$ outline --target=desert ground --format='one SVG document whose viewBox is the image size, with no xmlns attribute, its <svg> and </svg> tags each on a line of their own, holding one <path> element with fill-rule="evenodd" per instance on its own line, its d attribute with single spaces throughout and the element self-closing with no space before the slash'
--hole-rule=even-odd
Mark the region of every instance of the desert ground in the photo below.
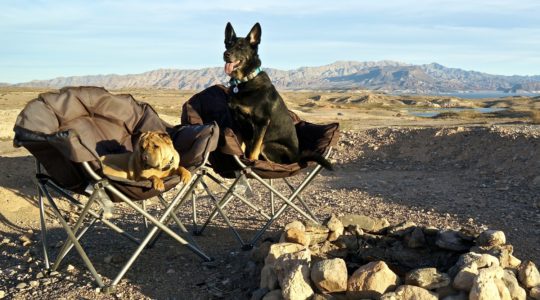
<svg viewBox="0 0 540 300">
<path fill-rule="evenodd" d="M 517 257 L 540 263 L 540 97 L 509 97 L 493 99 L 469 100 L 454 97 L 402 96 L 362 91 L 282 91 L 282 96 L 290 109 L 298 113 L 300 117 L 314 123 L 340 122 L 342 136 L 331 158 L 336 168 L 333 172 L 323 171 L 304 195 L 317 217 L 323 219 L 333 214 L 355 213 L 386 219 L 392 224 L 410 220 L 418 224 L 476 232 L 487 228 L 503 230 Z M 222 220 L 218 218 L 204 235 L 196 238 L 201 247 L 216 259 L 212 264 L 202 264 L 198 257 L 168 238 L 161 239 L 157 247 L 146 250 L 121 282 L 116 292 L 107 296 L 98 289 L 78 256 L 72 252 L 54 276 L 43 276 L 43 264 L 39 234 L 39 215 L 33 178 L 34 160 L 26 150 L 12 147 L 13 126 L 18 113 L 27 102 L 46 90 L 4 87 L 0 89 L 0 237 L 0 296 L 16 299 L 215 299 L 250 299 L 250 293 L 258 287 L 259 266 L 249 260 L 251 252 L 241 250 Z M 135 247 L 100 224 L 82 240 L 104 281 L 110 281 Z M 140 89 L 111 91 L 115 93 L 131 93 L 138 100 L 150 103 L 163 119 L 173 124 L 178 124 L 182 104 L 196 92 L 188 91 Z M 226 209 L 235 213 L 231 218 L 247 239 L 263 223 L 259 218 L 253 217 L 243 204 L 232 202 Z M 135 235 L 143 236 L 145 229 L 142 220 L 126 207 L 119 206 L 113 219 Z M 52 253 L 59 248 L 64 237 L 58 222 L 54 221 L 49 210 L 50 246 Z M 290 210 L 267 232 L 266 237 L 275 237 L 285 223 L 301 217 Z M 254 202 L 268 208 L 268 195 L 255 185 Z M 179 213 L 186 224 L 190 224 L 190 207 Z M 159 203 L 153 198 L 149 206 L 152 213 L 159 214 Z M 203 216 L 211 207 L 208 202 L 202 201 L 201 212 Z M 61 207 L 69 215 L 75 211 L 68 204 Z"/>
</svg>

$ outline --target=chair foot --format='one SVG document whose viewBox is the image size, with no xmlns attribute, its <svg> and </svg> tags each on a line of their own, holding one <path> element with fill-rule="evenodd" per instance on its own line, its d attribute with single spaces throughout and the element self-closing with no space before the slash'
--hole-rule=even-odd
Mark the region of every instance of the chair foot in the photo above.
<svg viewBox="0 0 540 300">
<path fill-rule="evenodd" d="M 193 236 L 202 236 L 203 234 L 203 232 L 199 230 L 193 230 L 192 233 Z"/>
<path fill-rule="evenodd" d="M 103 293 L 109 295 L 115 293 L 116 293 L 116 285 L 112 285 L 110 286 L 106 286 L 102 288 Z"/>
<path fill-rule="evenodd" d="M 245 244 L 240 248 L 244 251 L 248 251 L 253 249 L 254 245 L 252 244 Z"/>
</svg>

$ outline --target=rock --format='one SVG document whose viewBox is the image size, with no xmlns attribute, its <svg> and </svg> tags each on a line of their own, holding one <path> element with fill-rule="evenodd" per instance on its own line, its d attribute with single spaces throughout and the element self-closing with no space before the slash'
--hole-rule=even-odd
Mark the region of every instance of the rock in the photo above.
<svg viewBox="0 0 540 300">
<path fill-rule="evenodd" d="M 504 270 L 502 280 L 506 287 L 507 287 L 510 294 L 512 300 L 525 300 L 526 298 L 526 291 L 519 284 L 513 272 L 509 270 Z"/>
<path fill-rule="evenodd" d="M 475 279 L 469 294 L 469 300 L 499 300 L 501 299 L 498 288 L 495 282 L 494 278 L 487 276 L 482 276 L 478 275 Z"/>
<path fill-rule="evenodd" d="M 275 290 L 271 291 L 265 295 L 262 299 L 263 300 L 280 300 L 284 299 L 282 295 L 282 290 L 278 289 L 279 290 Z"/>
<path fill-rule="evenodd" d="M 349 214 L 339 218 L 345 228 L 351 225 L 356 225 L 360 228 L 365 231 L 374 233 L 378 233 L 382 231 L 387 228 L 390 224 L 386 219 L 382 218 L 380 219 L 376 218 L 372 218 L 364 215 Z"/>
<path fill-rule="evenodd" d="M 472 251 L 484 254 L 489 254 L 495 257 L 499 260 L 500 264 L 503 268 L 511 267 L 511 258 L 513 251 L 513 245 L 498 245 L 496 246 L 487 247 L 483 246 L 478 246 L 471 248 L 471 252 Z"/>
<path fill-rule="evenodd" d="M 112 255 L 109 255 L 105 256 L 103 260 L 104 260 L 104 262 L 108 264 L 112 262 Z"/>
<path fill-rule="evenodd" d="M 333 243 L 337 245 L 341 248 L 345 248 L 349 250 L 350 252 L 354 252 L 358 250 L 359 248 L 358 238 L 354 235 L 342 235 Z"/>
<path fill-rule="evenodd" d="M 273 265 L 280 256 L 284 254 L 298 252 L 304 250 L 305 248 L 304 246 L 296 243 L 276 243 L 278 244 L 273 244 L 271 245 L 267 256 L 266 255 L 265 264 L 268 264 Z"/>
<path fill-rule="evenodd" d="M 441 231 L 437 234 L 435 244 L 440 248 L 459 252 L 460 251 L 466 251 L 470 249 L 473 243 L 469 241 L 464 238 L 464 236 L 460 232 L 449 230 Z"/>
<path fill-rule="evenodd" d="M 423 268 L 414 270 L 408 273 L 405 278 L 405 284 L 417 286 L 428 290 L 432 290 L 450 285 L 451 281 L 450 277 L 447 274 L 438 272 L 436 268 Z"/>
<path fill-rule="evenodd" d="M 270 249 L 270 246 L 273 244 L 269 241 L 262 242 L 259 246 L 252 249 L 250 259 L 255 262 L 259 263 L 264 261 L 268 254 Z"/>
<path fill-rule="evenodd" d="M 388 267 L 383 261 L 375 261 L 362 266 L 354 272 L 348 280 L 347 287 L 347 296 L 354 299 L 365 298 L 376 298 L 387 292 L 394 290 L 399 283 L 399 277 L 392 271 Z"/>
<path fill-rule="evenodd" d="M 293 264 L 287 267 L 287 271 L 283 277 L 281 278 L 280 283 L 282 290 L 282 294 L 284 299 L 303 299 L 301 300 L 308 299 L 314 294 L 314 292 L 310 285 L 309 276 L 309 269 L 308 265 L 299 263 L 301 264 Z"/>
<path fill-rule="evenodd" d="M 305 228 L 305 232 L 308 237 L 309 235 L 310 241 L 310 246 L 313 245 L 321 243 L 327 240 L 329 233 L 329 229 L 325 226 L 309 221 L 308 221 Z"/>
<path fill-rule="evenodd" d="M 68 272 L 72 272 L 76 269 L 75 268 L 73 265 L 69 264 L 68 265 L 66 268 L 66 271 Z"/>
<path fill-rule="evenodd" d="M 381 296 L 380 300 L 407 300 L 411 299 L 418 300 L 438 300 L 437 294 L 436 294 L 427 290 L 416 286 L 408 285 L 402 285 L 397 288 L 394 292 L 387 293 Z"/>
<path fill-rule="evenodd" d="M 491 230 L 486 230 L 479 235 L 475 243 L 479 246 L 497 246 L 506 244 L 506 239 L 505 234 L 503 231 Z"/>
<path fill-rule="evenodd" d="M 24 282 L 22 282 L 16 285 L 17 290 L 18 289 L 21 290 L 27 287 L 27 284 Z"/>
<path fill-rule="evenodd" d="M 37 287 L 38 287 L 40 283 L 38 282 L 40 281 L 34 280 L 32 281 L 30 281 L 29 284 L 32 288 Z"/>
<path fill-rule="evenodd" d="M 262 268 L 261 273 L 260 284 L 260 288 L 265 288 L 269 290 L 273 290 L 279 288 L 278 279 L 276 274 L 272 265 L 266 265 Z"/>
<path fill-rule="evenodd" d="M 540 286 L 535 287 L 531 288 L 529 295 L 532 298 L 536 300 L 540 300 Z"/>
<path fill-rule="evenodd" d="M 402 237 L 410 233 L 415 229 L 417 225 L 413 222 L 406 221 L 408 222 L 403 222 L 396 225 L 388 228 L 387 232 L 390 236 L 401 237 Z"/>
<path fill-rule="evenodd" d="M 511 295 L 508 288 L 507 288 L 502 279 L 495 279 L 495 283 L 498 289 L 499 295 L 502 300 L 512 300 Z"/>
<path fill-rule="evenodd" d="M 424 234 L 421 228 L 416 227 L 412 232 L 410 236 L 407 240 L 407 246 L 410 248 L 419 248 L 424 247 L 426 246 L 426 242 Z"/>
<path fill-rule="evenodd" d="M 470 266 L 474 263 L 477 268 L 481 268 L 495 266 L 499 266 L 499 260 L 495 257 L 491 255 L 487 254 L 480 254 L 473 252 L 467 252 L 469 253 L 462 254 L 455 265 L 449 271 L 450 276 L 455 276 L 463 267 Z"/>
<path fill-rule="evenodd" d="M 520 260 L 511 254 L 510 253 L 508 260 L 508 267 L 511 268 L 518 268 L 521 263 L 521 260 Z"/>
<path fill-rule="evenodd" d="M 285 253 L 278 257 L 274 264 L 275 270 L 280 286 L 281 286 L 283 298 L 288 299 L 306 299 L 312 296 L 314 293 L 310 285 L 309 276 L 310 274 L 309 263 L 311 259 L 311 254 L 309 249 L 292 253 Z"/>
<path fill-rule="evenodd" d="M 285 225 L 284 230 L 285 231 L 290 230 L 288 229 L 293 229 L 293 228 L 297 229 L 301 231 L 306 231 L 306 229 L 305 225 L 301 222 L 297 220 L 292 222 L 291 222 Z"/>
<path fill-rule="evenodd" d="M 540 286 L 540 274 L 537 268 L 533 262 L 531 261 L 525 261 L 519 266 L 518 271 L 518 278 L 521 283 L 527 288 L 531 288 L 533 287 Z"/>
<path fill-rule="evenodd" d="M 327 240 L 331 242 L 336 241 L 342 234 L 343 236 L 343 229 L 339 231 L 333 231 L 329 233 Z"/>
<path fill-rule="evenodd" d="M 263 297 L 270 291 L 266 288 L 259 288 L 253 292 L 251 297 L 250 300 L 259 300 L 263 299 Z"/>
<path fill-rule="evenodd" d="M 44 277 L 44 276 L 43 272 L 38 272 L 36 275 L 36 279 L 40 279 Z"/>
<path fill-rule="evenodd" d="M 348 275 L 345 261 L 339 257 L 334 259 L 330 259 L 319 261 L 313 264 L 310 277 L 312 281 L 319 290 L 324 293 L 331 293 L 345 291 L 347 290 L 347 281 Z"/>
<path fill-rule="evenodd" d="M 314 296 L 309 300 L 337 300 L 332 295 L 324 294 L 314 294 Z"/>
<path fill-rule="evenodd" d="M 442 298 L 444 300 L 467 300 L 469 299 L 467 294 L 463 292 L 460 293 L 455 295 L 452 295 Z"/>
<path fill-rule="evenodd" d="M 284 232 L 285 241 L 288 242 L 300 244 L 306 246 L 310 245 L 310 236 L 305 234 L 305 232 L 300 230 L 296 228 L 290 228 Z"/>
<path fill-rule="evenodd" d="M 339 218 L 332 214 L 332 215 L 328 221 L 327 221 L 326 225 L 331 232 L 335 232 L 340 231 L 342 234 L 344 230 L 344 228 L 343 224 L 339 219 Z"/>
<path fill-rule="evenodd" d="M 0 299 L 3 299 L 6 295 L 5 291 L 1 290 L 0 291 Z"/>
<path fill-rule="evenodd" d="M 477 264 L 473 262 L 473 263 L 467 266 L 466 266 L 458 272 L 454 279 L 452 284 L 455 289 L 465 291 L 467 292 L 471 290 L 474 280 L 478 274 Z"/>
</svg>

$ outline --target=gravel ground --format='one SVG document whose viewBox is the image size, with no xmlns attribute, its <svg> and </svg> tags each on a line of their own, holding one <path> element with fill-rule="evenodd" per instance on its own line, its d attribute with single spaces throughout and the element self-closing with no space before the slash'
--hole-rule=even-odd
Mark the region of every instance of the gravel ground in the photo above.
<svg viewBox="0 0 540 300">
<path fill-rule="evenodd" d="M 521 259 L 530 259 L 540 264 L 540 126 L 499 126 L 490 127 L 413 128 L 403 127 L 383 128 L 344 132 L 333 157 L 336 167 L 334 172 L 324 172 L 303 195 L 318 217 L 323 218 L 332 214 L 356 213 L 385 218 L 393 224 L 407 220 L 443 228 L 465 229 L 474 232 L 487 228 L 505 230 L 509 243 L 515 246 L 515 255 Z M 241 250 L 222 220 L 218 218 L 204 235 L 196 238 L 201 247 L 217 260 L 211 264 L 202 264 L 200 259 L 165 235 L 154 248 L 146 250 L 119 285 L 115 294 L 107 295 L 97 290 L 82 262 L 74 253 L 70 254 L 57 275 L 41 277 L 42 265 L 34 191 L 29 176 L 34 164 L 29 157 L 13 155 L 1 157 L 4 170 L 1 186 L 3 199 L 2 206 L 19 204 L 24 208 L 12 213 L 6 209 L 2 209 L 0 249 L 3 258 L 0 262 L 0 292 L 13 299 L 43 298 L 86 299 L 142 299 L 147 298 L 170 299 L 208 299 L 217 298 L 236 299 L 249 298 L 251 291 L 257 288 L 260 267 L 249 261 L 251 253 Z M 84 238 L 83 243 L 105 281 L 110 281 L 135 246 L 99 224 Z M 241 230 L 242 237 L 249 238 L 262 223 L 261 219 L 253 216 L 242 202 L 231 202 L 227 209 L 231 213 L 231 219 Z M 119 207 L 115 216 L 117 222 L 135 235 L 143 236 L 145 229 L 140 219 L 125 207 Z M 58 224 L 51 221 L 50 243 L 52 252 L 57 249 L 64 237 Z M 290 210 L 271 227 L 266 237 L 276 236 L 281 226 L 299 216 Z M 267 195 L 258 185 L 254 184 L 254 201 L 268 208 Z M 204 217 L 211 207 L 207 198 L 201 200 L 199 213 Z M 189 224 L 190 207 L 187 203 L 179 215 Z M 153 199 L 150 204 L 152 214 L 159 214 L 157 202 Z M 297 184 L 300 179 L 298 175 L 292 179 Z M 65 211 L 72 210 L 67 206 L 62 206 Z"/>
</svg>

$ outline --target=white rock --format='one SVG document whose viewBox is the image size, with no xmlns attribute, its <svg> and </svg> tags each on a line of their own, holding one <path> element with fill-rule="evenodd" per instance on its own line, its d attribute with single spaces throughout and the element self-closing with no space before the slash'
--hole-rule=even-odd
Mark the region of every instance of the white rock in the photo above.
<svg viewBox="0 0 540 300">
<path fill-rule="evenodd" d="M 392 271 L 388 267 L 385 262 L 381 261 L 375 261 L 362 266 L 354 272 L 348 280 L 347 289 L 347 296 L 350 298 L 378 298 L 383 294 L 394 290 L 400 281 L 398 276 Z"/>
<path fill-rule="evenodd" d="M 438 300 L 437 294 L 429 291 L 420 287 L 409 285 L 400 286 L 393 292 L 386 293 L 381 296 L 380 300 L 407 300 L 411 299 L 418 300 Z"/>
<path fill-rule="evenodd" d="M 530 297 L 536 300 L 540 300 L 540 286 L 536 286 L 538 287 L 532 287 L 529 293 Z"/>
<path fill-rule="evenodd" d="M 405 278 L 405 284 L 417 286 L 425 289 L 430 290 L 447 286 L 451 283 L 451 279 L 447 274 L 438 272 L 436 268 L 422 268 L 411 271 L 407 274 Z"/>
<path fill-rule="evenodd" d="M 263 300 L 281 300 L 283 299 L 282 292 L 279 288 L 278 290 L 275 290 L 271 291 L 265 295 L 262 299 Z"/>
<path fill-rule="evenodd" d="M 293 253 L 301 251 L 305 249 L 305 247 L 299 244 L 295 243 L 278 243 L 270 246 L 270 249 L 267 256 L 265 260 L 265 264 L 268 264 L 273 265 L 278 258 L 282 255 L 288 253 Z"/>
<path fill-rule="evenodd" d="M 509 270 L 505 270 L 502 279 L 510 294 L 512 300 L 525 300 L 526 298 L 526 292 L 519 284 L 513 272 Z"/>
<path fill-rule="evenodd" d="M 467 266 L 466 266 L 458 272 L 458 273 L 454 278 L 453 283 L 453 287 L 458 290 L 466 291 L 466 292 L 470 291 L 474 282 L 474 280 L 478 274 L 478 271 L 476 263 L 472 263 L 471 265 Z"/>
<path fill-rule="evenodd" d="M 469 295 L 469 300 L 503 300 L 502 296 L 501 298 L 500 286 L 497 285 L 496 280 L 501 278 L 497 278 L 499 275 L 499 271 L 494 269 L 489 270 L 485 269 L 480 269 L 478 275 L 475 279 Z M 507 300 L 507 298 L 503 299 Z"/>
<path fill-rule="evenodd" d="M 540 274 L 537 268 L 533 262 L 531 261 L 525 261 L 519 266 L 518 271 L 518 278 L 519 280 L 525 287 L 530 288 L 538 286 L 540 286 Z"/>
<path fill-rule="evenodd" d="M 347 282 L 348 274 L 345 262 L 343 259 L 339 258 L 330 259 L 319 261 L 313 264 L 310 277 L 312 281 L 319 290 L 324 293 L 329 293 L 345 291 L 347 290 Z"/>
<path fill-rule="evenodd" d="M 291 222 L 285 225 L 284 230 L 285 231 L 289 229 L 295 228 L 296 229 L 303 231 L 305 231 L 305 225 L 301 222 L 296 220 L 296 221 Z"/>
<path fill-rule="evenodd" d="M 311 259 L 310 249 L 305 250 L 292 253 L 286 253 L 280 256 L 276 261 L 274 265 L 277 278 L 282 290 L 282 295 L 284 299 L 306 299 L 312 296 L 314 292 L 310 285 L 309 275 L 310 275 L 309 263 Z"/>
<path fill-rule="evenodd" d="M 477 245 L 480 246 L 495 246 L 502 245 L 506 244 L 506 239 L 505 234 L 503 231 L 491 230 L 486 230 L 479 235 L 476 241 Z"/>
</svg>

